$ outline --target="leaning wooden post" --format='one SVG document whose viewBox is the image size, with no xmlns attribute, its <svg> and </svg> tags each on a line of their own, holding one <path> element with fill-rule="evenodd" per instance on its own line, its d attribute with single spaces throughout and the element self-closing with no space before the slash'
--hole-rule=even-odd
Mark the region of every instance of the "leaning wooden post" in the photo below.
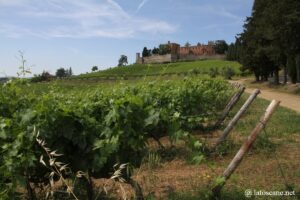
<svg viewBox="0 0 300 200">
<path fill-rule="evenodd" d="M 280 101 L 274 100 L 273 100 L 268 107 L 263 115 L 260 119 L 256 126 L 243 144 L 240 149 L 235 156 L 224 172 L 222 176 L 225 180 L 222 184 L 218 185 L 212 189 L 214 196 L 218 198 L 220 194 L 222 188 L 225 184 L 226 180 L 230 178 L 231 175 L 235 170 L 241 162 L 244 156 L 249 150 L 256 139 L 258 134 L 262 131 L 265 127 L 268 121 L 280 103 Z"/>
<path fill-rule="evenodd" d="M 229 102 L 226 106 L 222 113 L 222 114 L 214 125 L 213 127 L 218 128 L 223 122 L 227 116 L 228 114 L 232 109 L 238 101 L 243 93 L 245 89 L 245 87 L 243 86 L 241 86 L 238 91 L 239 92 L 235 93 Z"/>
<path fill-rule="evenodd" d="M 236 124 L 240 118 L 245 112 L 257 96 L 260 92 L 260 90 L 259 89 L 255 89 L 244 104 L 241 108 L 236 114 L 234 117 L 229 123 L 225 129 L 222 134 L 217 141 L 213 149 L 214 149 L 225 140 L 227 136 L 228 136 L 230 132 Z"/>
</svg>

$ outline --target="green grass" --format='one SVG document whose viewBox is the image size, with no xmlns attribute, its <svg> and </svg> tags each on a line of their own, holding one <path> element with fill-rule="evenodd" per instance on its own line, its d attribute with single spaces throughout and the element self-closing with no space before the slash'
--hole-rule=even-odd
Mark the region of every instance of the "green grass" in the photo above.
<svg viewBox="0 0 300 200">
<path fill-rule="evenodd" d="M 218 68 L 220 72 L 223 67 L 230 67 L 238 74 L 240 73 L 239 69 L 241 65 L 236 62 L 220 60 L 199 60 L 201 61 L 185 62 L 170 63 L 162 64 L 151 64 L 145 65 L 139 64 L 135 64 L 122 67 L 116 67 L 92 73 L 84 74 L 77 76 L 80 78 L 104 77 L 110 76 L 114 77 L 119 76 L 138 76 L 151 75 L 170 74 L 174 74 L 192 72 L 198 71 L 196 72 L 203 74 L 207 74 L 211 67 Z"/>
<path fill-rule="evenodd" d="M 284 138 L 289 136 L 292 134 L 300 134 L 300 127 L 299 123 L 300 121 L 300 117 L 299 113 L 284 107 L 279 106 L 268 123 L 265 129 L 268 135 L 275 137 Z M 238 133 L 239 132 L 244 135 L 248 135 L 252 130 L 255 126 L 261 116 L 265 111 L 270 102 L 270 101 L 259 98 L 257 98 L 239 121 L 235 129 Z M 231 112 L 231 116 L 227 118 L 231 119 L 233 116 L 246 100 L 249 95 L 244 95 L 243 97 L 235 107 L 235 109 Z"/>
<path fill-rule="evenodd" d="M 278 197 L 270 196 L 252 196 L 251 198 L 245 197 L 244 190 L 249 189 L 272 191 L 286 191 L 283 181 L 279 172 L 275 172 L 279 170 L 274 155 L 275 150 L 281 164 L 284 166 L 284 173 L 287 178 L 289 184 L 297 184 L 294 177 L 299 177 L 299 169 L 292 167 L 297 165 L 298 160 L 292 160 L 286 157 L 286 153 L 292 149 L 297 152 L 292 153 L 298 154 L 300 146 L 297 139 L 300 133 L 300 114 L 287 108 L 279 106 L 266 126 L 266 133 L 261 132 L 256 140 L 252 149 L 252 153 L 245 157 L 242 164 L 246 163 L 254 168 L 258 168 L 257 173 L 249 176 L 245 175 L 245 165 L 239 166 L 239 171 L 235 172 L 228 181 L 222 191 L 222 199 L 283 199 L 282 195 Z M 235 141 L 235 148 L 230 150 L 229 155 L 226 156 L 231 160 L 240 147 L 243 142 L 253 129 L 262 115 L 265 111 L 270 102 L 263 99 L 257 98 L 239 121 L 230 136 L 239 139 Z M 193 186 L 194 190 L 187 190 L 171 192 L 168 197 L 169 200 L 209 200 L 211 195 L 210 187 L 200 184 L 198 187 Z M 241 99 L 229 116 L 225 124 L 228 124 L 228 122 L 240 108 L 248 97 L 246 93 Z M 216 159 L 216 168 L 222 168 L 222 172 L 230 161 L 221 164 Z M 299 196 L 285 196 L 284 199 L 299 199 Z M 291 189 L 299 193 L 299 186 Z M 264 175 L 266 170 L 268 171 L 268 175 Z M 213 177 L 217 174 L 211 174 Z M 264 176 L 269 177 L 266 180 Z"/>
</svg>

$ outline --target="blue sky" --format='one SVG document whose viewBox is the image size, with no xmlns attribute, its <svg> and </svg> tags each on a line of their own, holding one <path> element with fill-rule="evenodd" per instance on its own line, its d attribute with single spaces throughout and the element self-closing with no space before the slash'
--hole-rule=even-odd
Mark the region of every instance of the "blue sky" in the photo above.
<svg viewBox="0 0 300 200">
<path fill-rule="evenodd" d="M 253 0 L 42 0 L 0 0 L 0 76 L 6 75 L 14 76 L 18 70 L 19 62 L 17 58 L 19 49 L 24 51 L 27 64 L 33 73 L 40 73 L 44 70 L 54 73 L 58 67 L 72 67 L 74 74 L 84 73 L 91 70 L 92 66 L 97 65 L 100 69 L 115 66 L 121 54 L 127 55 L 130 63 L 135 62 L 135 53 L 141 51 L 144 46 L 152 48 L 168 41 L 176 42 L 182 45 L 188 41 L 192 44 L 199 42 L 205 43 L 209 40 L 225 39 L 228 43 L 234 41 L 235 35 L 241 32 L 244 20 L 251 12 Z"/>
</svg>

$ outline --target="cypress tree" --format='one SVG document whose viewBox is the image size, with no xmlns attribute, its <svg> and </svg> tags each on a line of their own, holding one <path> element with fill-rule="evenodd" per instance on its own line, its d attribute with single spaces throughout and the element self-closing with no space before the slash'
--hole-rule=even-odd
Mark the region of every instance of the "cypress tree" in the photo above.
<svg viewBox="0 0 300 200">
<path fill-rule="evenodd" d="M 295 58 L 291 58 L 291 55 L 296 55 L 300 54 L 300 1 L 296 0 L 255 0 L 254 3 L 251 17 L 247 18 L 246 22 L 244 26 L 244 31 L 239 38 L 241 50 L 239 51 L 240 61 L 244 67 L 253 71 L 256 77 L 256 80 L 267 80 L 268 76 L 274 73 L 275 76 L 274 81 L 277 85 L 279 82 L 279 70 L 283 68 L 286 75 L 287 63 L 289 70 L 289 76 L 295 80 L 295 72 L 298 80 L 298 67 L 295 71 Z M 289 56 L 289 62 L 286 61 Z M 284 81 L 286 83 L 286 76 Z"/>
</svg>

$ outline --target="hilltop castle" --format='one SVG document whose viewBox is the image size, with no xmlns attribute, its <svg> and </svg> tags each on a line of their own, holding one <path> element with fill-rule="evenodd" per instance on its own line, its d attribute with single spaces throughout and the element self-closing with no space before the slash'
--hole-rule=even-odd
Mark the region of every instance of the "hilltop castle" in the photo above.
<svg viewBox="0 0 300 200">
<path fill-rule="evenodd" d="M 141 57 L 140 53 L 136 53 L 136 63 L 141 64 L 163 63 L 181 61 L 190 61 L 204 59 L 224 59 L 226 55 L 220 54 L 216 54 L 216 53 L 213 47 L 214 42 L 208 42 L 208 44 L 199 44 L 195 46 L 192 46 L 180 47 L 180 45 L 176 43 L 172 43 L 169 41 L 168 43 L 163 45 L 168 47 L 168 51 L 167 53 L 162 55 L 157 53 L 158 54 L 154 54 L 147 56 L 145 56 Z"/>
</svg>

